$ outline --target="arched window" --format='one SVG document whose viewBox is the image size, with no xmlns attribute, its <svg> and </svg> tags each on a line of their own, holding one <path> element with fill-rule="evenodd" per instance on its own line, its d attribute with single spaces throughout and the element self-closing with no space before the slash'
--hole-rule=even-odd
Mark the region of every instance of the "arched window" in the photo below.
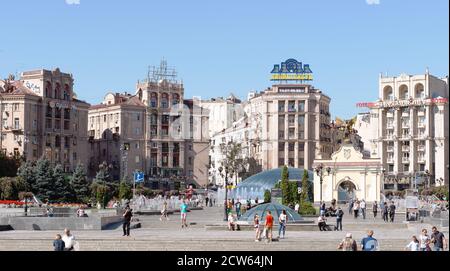
<svg viewBox="0 0 450 271">
<path fill-rule="evenodd" d="M 386 86 L 385 88 L 384 86 L 383 93 L 383 100 L 387 100 L 391 101 L 394 100 L 394 96 L 392 87 L 390 86 Z"/>
<path fill-rule="evenodd" d="M 423 84 L 419 83 L 415 85 L 415 97 L 417 98 L 424 99 L 425 97 L 425 93 Z"/>
<path fill-rule="evenodd" d="M 150 105 L 152 108 L 156 108 L 158 104 L 158 100 L 157 93 L 151 93 Z"/>
<path fill-rule="evenodd" d="M 172 105 L 175 105 L 179 103 L 179 95 L 175 93 L 174 95 L 173 93 L 172 100 Z"/>
<path fill-rule="evenodd" d="M 69 101 L 70 99 L 70 88 L 68 84 L 65 84 L 64 89 L 64 100 L 65 100 Z"/>
<path fill-rule="evenodd" d="M 52 86 L 50 82 L 48 80 L 46 83 L 45 92 L 45 96 L 48 98 L 52 98 Z"/>
<path fill-rule="evenodd" d="M 58 83 L 56 83 L 55 91 L 54 94 L 55 92 L 54 98 L 57 99 L 61 99 L 61 85 Z"/>
<path fill-rule="evenodd" d="M 408 88 L 406 85 L 401 85 L 399 88 L 399 95 L 401 100 L 405 100 L 409 99 L 409 95 Z"/>
<path fill-rule="evenodd" d="M 168 108 L 169 106 L 168 101 L 169 103 L 168 98 L 168 94 L 166 93 L 162 93 L 161 98 L 161 107 L 164 108 Z"/>
</svg>

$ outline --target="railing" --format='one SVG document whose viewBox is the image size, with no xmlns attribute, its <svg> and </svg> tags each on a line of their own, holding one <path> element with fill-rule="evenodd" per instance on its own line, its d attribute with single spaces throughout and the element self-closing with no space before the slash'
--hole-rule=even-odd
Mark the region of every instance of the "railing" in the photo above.
<svg viewBox="0 0 450 271">
<path fill-rule="evenodd" d="M 389 152 L 393 152 L 394 150 L 394 146 L 387 146 L 387 151 Z"/>
<path fill-rule="evenodd" d="M 402 151 L 406 152 L 410 151 L 410 146 L 402 146 Z"/>
<path fill-rule="evenodd" d="M 410 158 L 408 157 L 402 157 L 402 162 L 404 163 L 408 163 L 410 160 Z"/>
</svg>

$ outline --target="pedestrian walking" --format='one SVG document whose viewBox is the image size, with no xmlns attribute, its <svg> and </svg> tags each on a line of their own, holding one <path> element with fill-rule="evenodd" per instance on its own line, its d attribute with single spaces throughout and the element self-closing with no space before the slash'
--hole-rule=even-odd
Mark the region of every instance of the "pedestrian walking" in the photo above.
<svg viewBox="0 0 450 271">
<path fill-rule="evenodd" d="M 206 207 L 207 207 L 209 202 L 209 198 L 207 195 L 205 198 Z"/>
<path fill-rule="evenodd" d="M 297 212 L 295 213 L 299 213 L 300 206 L 298 202 L 295 204 L 294 210 Z"/>
<path fill-rule="evenodd" d="M 132 210 L 129 206 L 128 204 L 125 209 L 125 211 L 123 215 L 124 218 L 123 223 L 123 236 L 128 236 L 130 235 L 130 231 L 131 219 L 133 215 Z"/>
<path fill-rule="evenodd" d="M 405 250 L 414 251 L 419 251 L 419 243 L 420 243 L 416 236 L 414 235 L 413 234 L 411 242 L 405 247 Z"/>
<path fill-rule="evenodd" d="M 431 249 L 430 245 L 431 239 L 429 235 L 428 236 L 427 231 L 426 229 L 422 229 L 421 234 L 419 237 L 420 245 L 420 251 L 431 251 Z"/>
<path fill-rule="evenodd" d="M 354 217 L 356 220 L 358 217 L 360 207 L 359 204 L 360 204 L 358 200 L 356 200 L 353 207 Z"/>
<path fill-rule="evenodd" d="M 351 198 L 349 202 L 349 210 L 348 208 L 349 212 L 349 215 L 352 215 L 354 202 L 353 198 Z"/>
<path fill-rule="evenodd" d="M 338 249 L 342 249 L 342 251 L 357 251 L 357 245 L 356 241 L 352 238 L 352 234 L 351 233 L 347 233 L 346 236 L 338 246 Z"/>
<path fill-rule="evenodd" d="M 383 219 L 386 223 L 387 222 L 389 221 L 388 217 L 389 213 L 388 206 L 386 202 L 385 201 L 383 207 L 382 211 Z"/>
<path fill-rule="evenodd" d="M 287 219 L 288 219 L 286 214 L 286 210 L 282 210 L 282 212 L 279 217 L 279 225 L 278 238 L 279 238 L 283 239 L 285 236 L 286 227 Z"/>
<path fill-rule="evenodd" d="M 75 240 L 75 238 L 73 234 L 71 234 L 70 230 L 66 228 L 65 230 L 64 228 L 64 234 L 62 237 L 62 241 L 64 241 L 65 245 L 64 251 L 70 251 L 74 250 Z"/>
<path fill-rule="evenodd" d="M 60 234 L 56 234 L 55 240 L 53 242 L 54 251 L 64 251 L 65 245 L 64 241 L 63 241 L 61 236 Z"/>
<path fill-rule="evenodd" d="M 372 209 L 374 218 L 378 217 L 377 216 L 378 209 L 378 205 L 377 201 L 374 201 L 373 206 L 372 204 Z"/>
<path fill-rule="evenodd" d="M 360 203 L 360 209 L 364 220 L 366 217 L 366 203 L 364 199 L 362 199 Z"/>
<path fill-rule="evenodd" d="M 183 201 L 180 207 L 181 221 L 181 228 L 188 227 L 187 222 L 187 212 L 188 206 L 185 199 Z"/>
<path fill-rule="evenodd" d="M 342 207 L 338 207 L 336 214 L 336 228 L 334 228 L 338 231 L 342 231 L 342 221 L 344 213 L 344 211 L 340 208 Z"/>
<path fill-rule="evenodd" d="M 239 199 L 238 199 L 235 204 L 235 208 L 237 217 L 239 219 L 241 215 L 241 203 Z"/>
<path fill-rule="evenodd" d="M 247 199 L 246 206 L 247 211 L 248 210 L 251 209 L 251 200 L 249 199 Z"/>
<path fill-rule="evenodd" d="M 267 238 L 267 242 L 272 242 L 272 235 L 273 221 L 273 217 L 270 210 L 267 210 L 265 225 L 265 233 Z"/>
<path fill-rule="evenodd" d="M 447 250 L 447 243 L 445 237 L 443 233 L 438 231 L 437 228 L 438 227 L 433 226 L 432 229 L 431 239 L 431 243 L 434 244 L 433 249 L 433 251 L 440 251 Z"/>
<path fill-rule="evenodd" d="M 161 222 L 163 218 L 165 218 L 167 222 L 169 220 L 168 215 L 168 211 L 167 207 L 168 207 L 167 201 L 164 201 L 162 206 L 160 220 Z"/>
<path fill-rule="evenodd" d="M 259 216 L 257 215 L 259 214 L 255 214 L 253 222 L 254 222 L 254 227 L 256 236 L 255 237 L 255 242 L 259 242 L 261 238 L 260 220 Z"/>
<path fill-rule="evenodd" d="M 389 214 L 390 222 L 394 223 L 392 222 L 394 222 L 395 214 L 396 207 L 394 203 L 394 201 L 392 201 L 390 206 L 389 207 Z"/>
<path fill-rule="evenodd" d="M 378 243 L 377 239 L 373 238 L 373 236 L 374 232 L 371 230 L 369 230 L 367 236 L 361 240 L 361 250 L 366 251 L 374 251 L 378 250 Z"/>
</svg>

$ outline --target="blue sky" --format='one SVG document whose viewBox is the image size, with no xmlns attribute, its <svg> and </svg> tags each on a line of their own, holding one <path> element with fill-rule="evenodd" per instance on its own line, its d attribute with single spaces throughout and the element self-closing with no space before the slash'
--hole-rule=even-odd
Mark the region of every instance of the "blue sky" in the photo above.
<svg viewBox="0 0 450 271">
<path fill-rule="evenodd" d="M 78 97 L 93 104 L 99 103 L 107 91 L 134 91 L 136 80 L 145 78 L 148 65 L 157 65 L 164 56 L 170 66 L 175 66 L 185 85 L 185 98 L 196 96 L 207 98 L 227 95 L 231 92 L 245 99 L 248 90 L 261 90 L 271 85 L 269 74 L 274 65 L 291 57 L 309 64 L 314 74 L 313 86 L 322 90 L 333 99 L 330 108 L 332 115 L 348 118 L 362 110 L 355 107 L 358 101 L 374 101 L 377 97 L 378 74 L 382 72 L 391 75 L 424 73 L 427 66 L 432 74 L 441 77 L 448 75 L 449 41 L 448 0 L 326 0 L 305 1 L 295 0 L 276 1 L 254 0 L 241 1 L 181 0 L 156 1 L 120 0 L 66 0 L 75 4 L 68 5 L 65 0 L 1 0 L 0 32 L 2 37 L 0 44 L 0 77 L 5 78 L 10 73 L 39 68 L 51 69 L 58 67 L 65 72 L 73 73 Z"/>
</svg>

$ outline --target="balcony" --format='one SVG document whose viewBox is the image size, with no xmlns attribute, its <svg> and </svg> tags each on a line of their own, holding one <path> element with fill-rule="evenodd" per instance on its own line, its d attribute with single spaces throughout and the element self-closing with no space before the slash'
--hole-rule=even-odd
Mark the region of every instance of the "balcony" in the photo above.
<svg viewBox="0 0 450 271">
<path fill-rule="evenodd" d="M 394 146 L 387 146 L 387 152 L 394 152 Z"/>
<path fill-rule="evenodd" d="M 426 162 L 425 157 L 426 156 L 418 156 L 417 161 L 419 163 L 425 163 Z"/>
<path fill-rule="evenodd" d="M 409 163 L 410 159 L 409 157 L 402 157 L 402 163 Z"/>
<path fill-rule="evenodd" d="M 387 125 L 387 129 L 394 129 L 394 123 L 392 122 L 388 122 Z"/>
<path fill-rule="evenodd" d="M 418 145 L 417 150 L 420 151 L 425 151 L 425 145 Z"/>
<path fill-rule="evenodd" d="M 406 122 L 407 121 L 403 122 L 402 123 L 402 128 L 409 128 L 410 127 L 409 122 L 410 121 Z"/>
<path fill-rule="evenodd" d="M 417 127 L 420 128 L 425 128 L 425 123 L 423 122 L 418 122 L 418 123 Z"/>
<path fill-rule="evenodd" d="M 16 126 L 11 127 L 11 131 L 14 133 L 22 133 L 23 131 L 22 127 L 18 125 L 14 125 Z"/>
<path fill-rule="evenodd" d="M 387 163 L 394 163 L 394 157 L 387 157 Z"/>
<path fill-rule="evenodd" d="M 410 150 L 410 146 L 403 145 L 402 147 L 402 151 L 405 152 L 409 152 Z"/>
</svg>

